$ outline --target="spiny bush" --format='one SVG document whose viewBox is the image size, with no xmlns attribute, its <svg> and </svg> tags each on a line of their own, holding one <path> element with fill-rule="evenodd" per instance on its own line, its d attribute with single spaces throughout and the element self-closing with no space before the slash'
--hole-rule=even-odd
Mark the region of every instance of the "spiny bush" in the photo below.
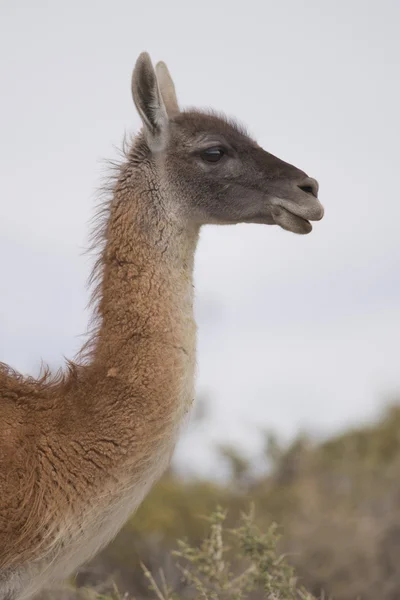
<svg viewBox="0 0 400 600">
<path fill-rule="evenodd" d="M 152 573 L 145 564 L 141 565 L 151 593 L 154 600 L 185 600 L 189 599 L 214 600 L 245 600 L 258 598 L 265 600 L 316 600 L 313 596 L 297 583 L 293 568 L 289 566 L 284 556 L 279 554 L 277 548 L 279 537 L 276 524 L 272 524 L 264 534 L 254 523 L 253 514 L 242 514 L 238 526 L 232 529 L 225 527 L 226 513 L 219 508 L 207 518 L 209 524 L 208 533 L 198 546 L 192 546 L 189 542 L 182 540 L 178 541 L 178 549 L 172 552 L 180 577 L 179 582 L 172 586 L 162 569 L 157 573 Z M 108 594 L 102 594 L 93 589 L 65 589 L 57 594 L 53 591 L 52 598 L 60 598 L 64 594 L 63 600 L 140 600 L 125 593 L 122 597 L 115 585 L 113 591 Z"/>
</svg>

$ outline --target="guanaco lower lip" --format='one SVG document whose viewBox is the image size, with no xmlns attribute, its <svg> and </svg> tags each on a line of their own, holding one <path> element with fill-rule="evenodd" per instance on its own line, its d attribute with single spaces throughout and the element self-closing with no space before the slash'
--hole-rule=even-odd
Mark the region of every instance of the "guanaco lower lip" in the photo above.
<svg viewBox="0 0 400 600">
<path fill-rule="evenodd" d="M 310 198 L 308 194 L 304 193 L 299 199 L 291 200 L 277 197 L 272 199 L 272 203 L 275 208 L 284 210 L 296 217 L 308 222 L 309 221 L 318 221 L 322 219 L 324 215 L 324 209 L 319 199 L 314 197 Z"/>
<path fill-rule="evenodd" d="M 272 215 L 275 223 L 284 229 L 298 234 L 309 234 L 312 230 L 312 226 L 310 222 L 302 217 L 294 214 L 288 210 L 280 206 L 276 206 L 272 208 Z"/>
</svg>

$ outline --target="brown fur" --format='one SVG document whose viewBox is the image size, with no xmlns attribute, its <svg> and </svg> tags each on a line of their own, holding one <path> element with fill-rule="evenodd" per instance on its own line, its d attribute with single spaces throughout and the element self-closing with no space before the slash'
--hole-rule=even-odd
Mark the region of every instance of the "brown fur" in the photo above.
<svg viewBox="0 0 400 600">
<path fill-rule="evenodd" d="M 175 90 L 165 65 L 158 67 L 162 82 L 161 94 L 147 55 L 140 55 L 133 79 L 133 95 L 144 124 L 144 131 L 134 141 L 113 182 L 111 199 L 102 205 L 97 217 L 93 244 L 99 254 L 92 277 L 95 307 L 92 332 L 77 361 L 68 363 L 65 371 L 52 375 L 46 371 L 40 379 L 24 377 L 3 364 L 0 368 L 0 411 L 3 433 L 0 444 L 0 598 L 27 599 L 49 581 L 64 577 L 110 540 L 168 465 L 183 419 L 193 400 L 196 330 L 193 314 L 193 261 L 200 226 L 204 223 L 250 221 L 272 223 L 275 215 L 283 211 L 291 229 L 307 228 L 305 218 L 321 218 L 322 210 L 314 194 L 302 190 L 314 183 L 304 173 L 264 152 L 240 129 L 220 117 L 191 112 L 178 114 Z M 205 163 L 194 150 L 199 143 L 201 153 L 205 136 L 229 146 L 236 158 L 226 157 L 224 173 Z"/>
</svg>

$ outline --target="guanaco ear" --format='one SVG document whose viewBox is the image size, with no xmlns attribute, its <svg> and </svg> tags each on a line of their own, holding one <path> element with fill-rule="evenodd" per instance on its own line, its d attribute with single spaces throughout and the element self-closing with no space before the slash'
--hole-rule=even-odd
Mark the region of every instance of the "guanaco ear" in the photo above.
<svg viewBox="0 0 400 600">
<path fill-rule="evenodd" d="M 175 86 L 166 64 L 162 60 L 156 64 L 156 73 L 160 91 L 165 105 L 168 116 L 171 119 L 177 115 L 180 111 L 176 95 Z"/>
<path fill-rule="evenodd" d="M 152 65 L 150 57 L 147 52 L 142 52 L 138 58 L 132 76 L 132 93 L 134 102 L 144 125 L 146 138 L 151 150 L 160 150 L 164 145 L 166 140 L 168 127 L 168 117 L 167 112 L 159 87 L 155 71 Z"/>
</svg>

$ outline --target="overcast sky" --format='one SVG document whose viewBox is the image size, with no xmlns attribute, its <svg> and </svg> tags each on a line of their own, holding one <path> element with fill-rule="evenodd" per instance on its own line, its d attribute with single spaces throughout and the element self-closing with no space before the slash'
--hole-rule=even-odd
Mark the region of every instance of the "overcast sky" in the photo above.
<svg viewBox="0 0 400 600">
<path fill-rule="evenodd" d="M 199 394 L 208 394 L 211 420 L 187 437 L 180 448 L 181 461 L 212 472 L 211 447 L 222 439 L 255 453 L 260 442 L 258 427 L 273 428 L 287 438 L 301 428 L 325 434 L 372 417 L 400 387 L 400 196 L 399 192 L 400 136 L 400 3 L 395 0 L 354 0 L 326 3 L 320 0 L 176 1 L 97 0 L 58 2 L 0 0 L 0 155 L 1 189 L 0 250 L 2 274 L 0 308 L 0 359 L 23 371 L 36 374 L 40 357 L 56 366 L 76 352 L 87 324 L 85 281 L 91 265 L 82 253 L 102 171 L 101 159 L 112 158 L 124 135 L 141 127 L 130 96 L 130 74 L 139 52 L 148 50 L 154 61 L 165 60 L 170 67 L 182 106 L 214 107 L 242 120 L 263 147 L 318 179 L 326 215 L 309 236 L 301 237 L 274 227 L 247 225 L 203 229 L 196 265 L 197 311 L 199 326 Z"/>
</svg>

